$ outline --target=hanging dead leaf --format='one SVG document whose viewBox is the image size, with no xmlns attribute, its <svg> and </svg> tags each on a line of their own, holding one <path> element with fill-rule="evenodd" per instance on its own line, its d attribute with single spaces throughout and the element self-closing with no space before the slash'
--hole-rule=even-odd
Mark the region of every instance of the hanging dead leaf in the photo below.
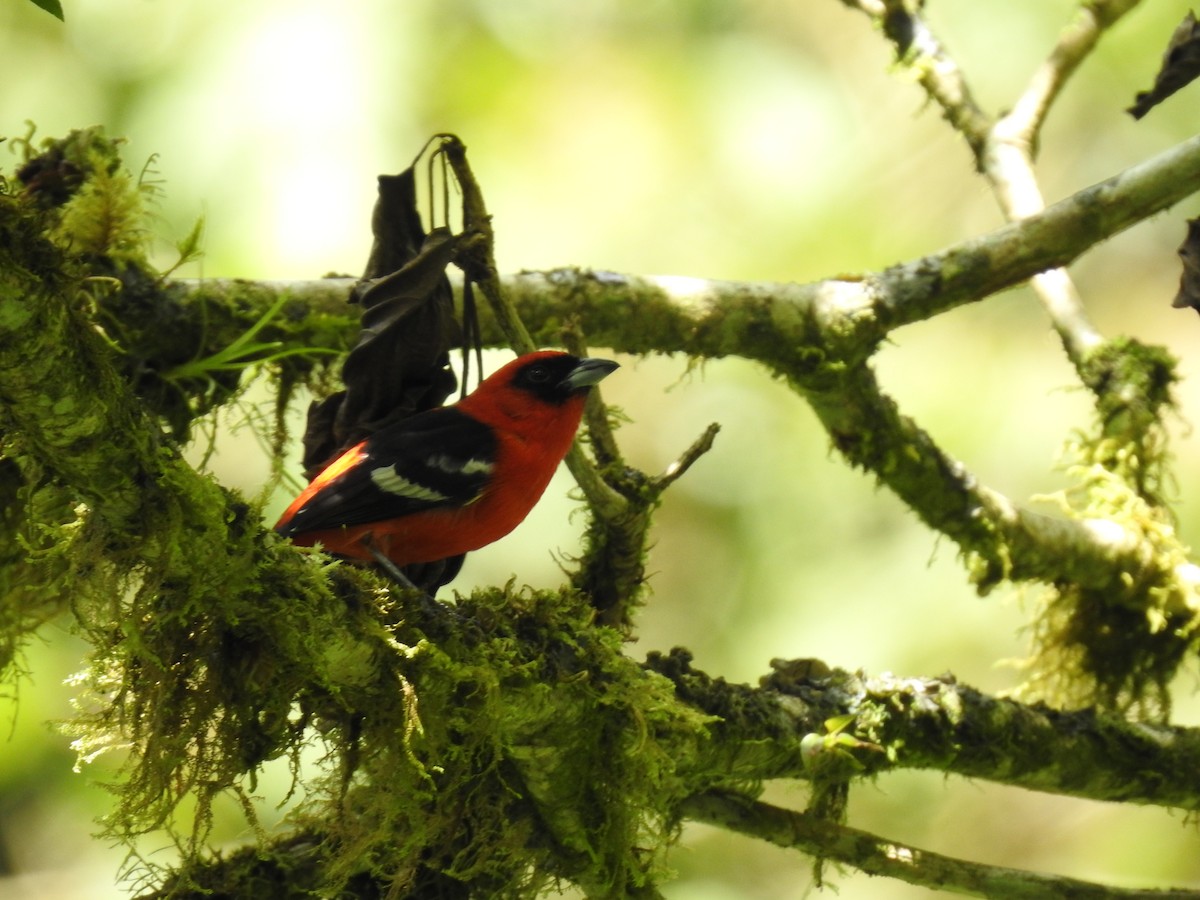
<svg viewBox="0 0 1200 900">
<path fill-rule="evenodd" d="M 444 272 L 457 250 L 459 238 L 443 228 L 426 235 L 417 211 L 414 167 L 401 174 L 379 177 L 379 194 L 373 218 L 375 241 L 364 276 L 355 287 L 351 299 L 364 305 L 361 336 L 342 367 L 345 389 L 310 407 L 304 443 L 304 465 L 309 479 L 336 455 L 389 423 L 442 404 L 458 383 L 449 365 L 449 348 L 462 340 L 454 314 L 452 289 Z"/>
<path fill-rule="evenodd" d="M 453 291 L 444 270 L 455 260 L 465 239 L 444 226 L 425 231 L 417 205 L 416 168 L 424 152 L 402 174 L 379 176 L 378 199 L 372 216 L 373 247 L 364 273 L 349 298 L 363 306 L 359 339 L 346 358 L 342 372 L 345 389 L 310 405 L 304 442 L 304 467 L 310 480 L 343 451 L 394 422 L 443 404 L 458 384 L 449 362 L 450 347 L 463 345 L 463 331 L 455 316 Z M 403 572 L 413 583 L 432 594 L 457 574 L 464 559 L 462 555 L 432 563 L 406 567 Z M 442 214 L 448 220 L 449 170 L 444 164 L 440 170 L 429 164 L 431 202 L 435 175 L 441 175 Z M 478 342 L 478 328 L 471 305 L 464 303 L 468 337 Z M 454 136 L 440 134 L 430 159 L 435 160 L 449 142 L 462 146 Z"/>
<path fill-rule="evenodd" d="M 1180 288 L 1171 305 L 1176 308 L 1190 307 L 1200 312 L 1200 218 L 1189 220 L 1187 234 L 1178 251 L 1182 265 Z"/>
<path fill-rule="evenodd" d="M 1144 117 L 1151 109 L 1188 84 L 1200 75 L 1200 26 L 1193 12 L 1189 11 L 1172 35 L 1164 54 L 1162 64 L 1151 90 L 1137 93 L 1134 104 L 1126 110 L 1136 119 Z"/>
</svg>

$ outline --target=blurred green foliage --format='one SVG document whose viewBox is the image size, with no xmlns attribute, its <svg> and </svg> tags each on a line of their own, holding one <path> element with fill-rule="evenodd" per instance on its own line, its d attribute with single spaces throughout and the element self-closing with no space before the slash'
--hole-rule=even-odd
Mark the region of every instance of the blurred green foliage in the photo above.
<svg viewBox="0 0 1200 900">
<path fill-rule="evenodd" d="M 71 0 L 64 25 L 27 3 L 0 4 L 0 135 L 21 136 L 32 118 L 45 136 L 96 123 L 128 139 L 127 162 L 160 154 L 162 267 L 202 212 L 205 257 L 177 274 L 278 279 L 357 271 L 366 259 L 375 174 L 401 170 L 431 132 L 462 134 L 496 220 L 499 265 L 507 271 L 574 264 L 624 271 L 754 280 L 806 280 L 885 266 L 998 225 L 1000 216 L 963 147 L 911 83 L 892 74 L 886 42 L 836 0 L 444 0 L 226 3 Z M 752 365 L 730 360 L 685 375 L 685 360 L 655 359 L 629 363 L 605 390 L 633 419 L 619 434 L 631 463 L 656 472 L 712 419 L 724 425 L 714 450 L 668 493 L 657 520 L 652 589 L 631 654 L 686 644 L 709 673 L 753 681 L 773 656 L 817 656 L 836 666 L 919 675 L 949 671 L 987 691 L 1014 686 L 1019 675 L 994 663 L 1026 652 L 1021 597 L 973 595 L 956 558 L 891 497 L 839 463 L 804 405 Z M 1023 289 L 900 331 L 877 361 L 883 383 L 903 407 L 986 482 L 1020 501 L 1063 487 L 1052 466 L 1071 428 L 1087 421 L 1087 403 L 1038 306 Z M 1132 883 L 1200 883 L 1194 834 L 1161 811 L 1117 809 L 905 772 L 851 793 L 850 823 L 932 849 L 998 863 Z M 66 677 L 86 650 L 59 622 L 28 650 L 18 698 L 0 698 L 0 721 L 12 734 L 0 747 L 0 873 L 54 872 L 8 882 L 4 897 L 117 897 L 110 877 L 121 855 L 88 840 L 106 800 L 95 768 L 73 775 L 65 739 L 44 723 L 68 716 Z M 1194 93 L 1183 92 L 1137 124 L 1121 111 L 1150 82 L 1182 4 L 1147 4 L 1119 24 L 1067 88 L 1044 133 L 1039 170 L 1048 201 L 1107 176 L 1193 133 Z M 1196 214 L 1195 200 L 1092 251 L 1073 271 L 1101 330 L 1164 344 L 1182 359 L 1179 398 L 1186 417 L 1200 409 L 1195 347 L 1200 326 L 1187 311 L 1170 310 L 1183 217 Z M 989 109 L 1011 104 L 1077 5 L 1066 0 L 928 0 L 927 11 Z M 680 898 L 801 898 L 810 884 L 807 859 L 697 826 L 669 860 L 681 873 L 667 895 Z M 504 543 L 472 557 L 458 587 L 517 579 L 542 587 L 560 580 L 553 551 L 572 552 L 579 528 L 561 478 L 528 523 Z M 223 480 L 253 492 L 268 476 L 261 450 L 224 417 L 213 468 Z M 1183 421 L 1174 430 L 1181 532 L 1200 534 L 1195 437 Z M 830 872 L 843 900 L 913 900 L 928 892 Z M 1178 721 L 1200 719 L 1190 681 L 1175 698 Z M 797 789 L 774 786 L 780 802 L 800 803 Z M 223 836 L 244 838 L 233 809 Z"/>
</svg>

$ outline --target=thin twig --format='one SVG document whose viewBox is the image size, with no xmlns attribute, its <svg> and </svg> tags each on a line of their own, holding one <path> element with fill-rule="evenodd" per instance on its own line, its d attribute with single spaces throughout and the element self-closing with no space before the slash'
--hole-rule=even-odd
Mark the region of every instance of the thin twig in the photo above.
<svg viewBox="0 0 1200 900">
<path fill-rule="evenodd" d="M 598 465 L 602 467 L 610 465 L 623 465 L 623 458 L 610 422 L 607 409 L 598 390 L 593 390 L 589 395 L 585 410 L 585 420 L 587 424 L 588 438 Z M 577 323 L 573 322 L 562 329 L 562 344 L 569 352 L 581 357 L 589 356 L 589 352 L 581 329 Z"/>
<path fill-rule="evenodd" d="M 487 300 L 493 313 L 514 350 L 519 354 L 529 353 L 537 349 L 513 303 L 504 291 L 498 276 L 494 253 L 494 233 L 480 187 L 467 161 L 465 146 L 456 138 L 446 138 L 440 150 L 449 161 L 462 191 L 463 221 L 464 235 L 467 239 L 465 250 L 456 261 L 463 269 L 465 277 L 477 284 Z"/>
<path fill-rule="evenodd" d="M 697 460 L 711 449 L 716 436 L 720 430 L 720 425 L 712 422 L 699 437 L 653 481 L 658 490 L 664 490 L 688 471 Z"/>
<path fill-rule="evenodd" d="M 1109 2 L 1086 2 L 1081 4 L 1072 22 L 1063 30 L 1056 45 L 1009 113 L 998 120 L 988 136 L 982 158 L 982 169 L 991 184 L 1006 218 L 1013 221 L 1041 212 L 1045 205 L 1033 168 L 1040 130 L 1053 103 L 1070 77 L 1096 46 L 1106 29 L 1137 4 L 1140 0 L 1113 0 Z M 1090 352 L 1103 343 L 1103 337 L 1092 323 L 1068 273 L 1059 267 L 1034 276 L 1030 285 L 1046 310 L 1069 358 L 1078 368 L 1084 364 Z"/>
<path fill-rule="evenodd" d="M 997 125 L 997 131 L 1001 132 L 1009 139 L 1019 138 L 1032 148 L 1036 145 L 1036 140 L 1047 113 L 1071 75 L 1093 50 L 1106 30 L 1120 18 L 1137 6 L 1140 0 L 1090 0 L 1080 4 L 1074 18 L 1064 29 L 1049 56 L 1038 68 L 1013 108 Z"/>
<path fill-rule="evenodd" d="M 918 10 L 907 9 L 905 4 L 891 0 L 841 0 L 845 5 L 861 10 L 878 25 L 895 45 L 901 64 L 914 72 L 928 96 L 941 108 L 946 119 L 966 140 L 977 160 L 982 158 L 983 149 L 994 120 L 975 101 L 965 74 L 959 64 L 928 25 Z"/>
<path fill-rule="evenodd" d="M 842 0 L 847 5 L 861 10 L 880 26 L 896 47 L 902 64 L 915 73 L 929 97 L 940 106 L 947 120 L 966 140 L 974 154 L 977 169 L 989 179 L 1005 217 L 1012 222 L 1040 212 L 1046 207 L 1032 167 L 1039 133 L 1049 109 L 1072 74 L 1094 48 L 1105 30 L 1138 4 L 1139 0 L 1087 0 L 1081 2 L 1075 16 L 1009 113 L 994 120 L 975 103 L 961 67 L 920 14 L 901 3 Z M 1052 269 L 1032 275 L 1031 286 L 1046 310 L 1068 357 L 1078 369 L 1085 365 L 1090 352 L 1103 343 L 1103 337 L 1092 324 L 1067 271 Z"/>
<path fill-rule="evenodd" d="M 474 236 L 470 239 L 470 250 L 460 262 L 466 276 L 477 284 L 487 300 L 492 312 L 513 349 L 522 354 L 534 351 L 538 346 L 530 335 L 510 294 L 505 290 L 497 271 L 493 252 L 494 236 L 481 189 L 466 159 L 465 147 L 456 139 L 443 144 L 443 150 L 453 169 L 463 192 L 464 231 Z M 607 485 L 595 465 L 586 457 L 576 440 L 565 458 L 568 467 L 596 514 L 611 520 L 624 511 L 625 500 Z"/>
</svg>

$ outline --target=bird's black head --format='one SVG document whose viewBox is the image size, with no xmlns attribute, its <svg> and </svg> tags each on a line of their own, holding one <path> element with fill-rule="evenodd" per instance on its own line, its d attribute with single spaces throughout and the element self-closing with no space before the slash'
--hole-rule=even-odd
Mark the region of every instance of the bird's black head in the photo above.
<svg viewBox="0 0 1200 900">
<path fill-rule="evenodd" d="M 571 397 L 582 393 L 618 368 L 618 364 L 610 360 L 598 358 L 580 358 L 573 355 L 556 351 L 543 351 L 528 355 L 517 360 L 510 382 L 513 387 L 530 393 L 546 402 L 558 404 L 566 402 Z"/>
</svg>

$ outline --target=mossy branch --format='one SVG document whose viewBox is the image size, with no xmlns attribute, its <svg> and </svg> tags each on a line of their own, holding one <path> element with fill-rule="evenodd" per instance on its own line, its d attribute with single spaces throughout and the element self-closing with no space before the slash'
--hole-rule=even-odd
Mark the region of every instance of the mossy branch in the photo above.
<svg viewBox="0 0 1200 900">
<path fill-rule="evenodd" d="M 31 225 L 27 219 L 7 209 L 0 209 L 0 225 L 7 225 L 0 246 L 0 397 L 9 434 L 18 435 L 29 453 L 64 483 L 79 485 L 85 498 L 102 510 L 100 516 L 120 535 L 138 529 L 145 510 L 152 505 L 158 452 L 157 429 L 146 429 L 139 408 L 115 373 L 110 354 L 98 343 L 94 329 L 78 309 L 75 284 L 64 274 L 65 260 Z M 0 195 L 0 204 L 12 207 L 13 200 Z"/>
<path fill-rule="evenodd" d="M 1200 809 L 1200 729 L 1133 722 L 1092 709 L 1069 711 L 988 696 L 951 678 L 903 678 L 885 674 L 874 677 L 827 668 L 818 660 L 772 660 L 773 671 L 760 679 L 759 687 L 729 683 L 692 668 L 689 653 L 678 649 L 667 655 L 651 654 L 646 666 L 671 680 L 680 699 L 701 712 L 714 716 L 712 752 L 719 767 L 763 780 L 781 778 L 812 779 L 831 758 L 853 756 L 853 762 L 840 770 L 845 780 L 900 769 L 929 769 L 1037 791 L 1087 799 L 1169 807 L 1192 811 Z M 816 756 L 804 738 L 827 733 L 828 722 L 851 718 L 848 734 L 869 747 L 849 751 L 833 742 Z"/>
<path fill-rule="evenodd" d="M 1139 4 L 1140 0 L 1090 0 L 1080 3 L 1073 20 L 1063 29 L 1058 42 L 1007 113 L 991 116 L 975 102 L 966 74 L 922 15 L 921 6 L 874 0 L 841 0 L 848 6 L 862 10 L 878 25 L 894 46 L 901 66 L 913 73 L 931 100 L 941 108 L 948 124 L 966 139 L 978 171 L 988 180 L 1006 217 L 1012 222 L 1041 212 L 1045 206 L 1034 172 L 1034 160 L 1042 127 L 1050 109 L 1066 82 L 1091 52 L 1109 27 Z M 1103 340 L 1089 319 L 1067 272 L 1057 265 L 1032 276 L 1030 282 L 1060 336 L 1068 357 L 1080 367 L 1087 353 Z"/>
<path fill-rule="evenodd" d="M 708 718 L 708 728 L 641 732 L 638 753 L 662 754 L 666 738 L 677 762 L 669 817 L 706 822 L 880 875 L 981 896 L 1012 897 L 1190 897 L 1187 892 L 1125 890 L 943 857 L 844 827 L 825 818 L 756 802 L 757 785 L 772 779 L 810 780 L 830 771 L 849 781 L 903 768 L 927 768 L 1018 787 L 1090 799 L 1152 804 L 1193 811 L 1200 808 L 1200 734 L 1194 729 L 1139 725 L 1090 711 L 1070 713 L 988 697 L 948 679 L 871 678 L 826 668 L 814 660 L 774 661 L 775 670 L 757 687 L 728 683 L 693 669 L 685 652 L 666 656 L 652 655 L 645 668 L 668 679 L 680 703 Z M 280 881 L 302 889 L 319 889 L 329 847 L 338 834 L 311 830 L 242 853 L 203 862 L 190 874 L 197 887 L 235 894 L 246 885 Z M 515 751 L 518 765 L 533 764 L 526 787 L 542 804 L 573 783 L 561 781 L 556 741 L 543 738 Z M 528 737 L 566 713 L 551 738 L 580 727 L 569 705 L 548 707 L 521 726 Z M 564 635 L 541 647 L 547 658 L 565 662 L 579 659 L 581 635 Z M 814 741 L 838 720 L 850 722 L 840 741 Z M 482 610 L 484 622 L 497 626 L 506 616 L 490 602 Z M 559 799 L 556 816 L 570 815 L 578 804 Z M 503 629 L 482 644 L 467 637 L 474 652 L 504 636 Z M 536 681 L 519 683 L 519 691 L 544 690 Z M 523 609 L 521 628 L 528 629 L 530 608 Z M 641 686 L 663 696 L 653 680 Z M 630 889 L 629 897 L 654 889 Z M 587 741 L 598 723 L 584 729 Z"/>
<path fill-rule="evenodd" d="M 1196 572 L 1172 529 L 1172 515 L 1161 494 L 1166 456 L 1164 416 L 1171 407 L 1170 388 L 1174 380 L 1174 363 L 1165 352 L 1124 339 L 1106 341 L 1092 322 L 1062 260 L 1055 260 L 1029 279 L 1083 385 L 1092 391 L 1098 427 L 1093 435 L 1072 443 L 1080 462 L 1074 472 L 1085 475 L 1067 512 L 1074 518 L 1113 524 L 1115 532 L 1132 531 L 1142 562 L 1109 571 L 1125 583 L 1095 590 L 1074 582 L 1053 582 L 1037 630 L 1039 643 L 1034 682 L 1065 669 L 1083 675 L 1053 692 L 1060 701 L 1140 706 L 1166 713 L 1168 684 L 1185 652 L 1195 649 L 1189 635 L 1196 631 Z M 910 71 L 972 151 L 976 167 L 989 183 L 1006 218 L 1014 224 L 1037 219 L 1052 224 L 1068 202 L 1046 209 L 1034 167 L 1041 129 L 1063 87 L 1111 26 L 1138 5 L 1138 0 L 1082 0 L 1052 50 L 1006 113 L 989 115 L 973 99 L 966 72 L 923 17 L 923 5 L 896 0 L 842 0 L 866 13 L 895 47 L 900 67 Z M 1188 143 L 1075 196 L 1097 221 L 1108 215 L 1107 203 L 1138 209 L 1142 180 L 1179 177 L 1183 188 L 1192 191 L 1199 181 L 1194 163 L 1177 166 Z M 1120 653 L 1103 634 L 1134 633 Z M 999 543 L 989 554 L 1002 560 L 1018 556 Z M 986 587 L 991 578 L 986 574 L 976 580 Z"/>
<path fill-rule="evenodd" d="M 719 787 L 809 775 L 802 741 L 835 715 L 854 715 L 854 736 L 890 752 L 866 754 L 857 772 L 880 771 L 883 766 L 926 766 L 1038 789 L 1195 809 L 1200 803 L 1194 735 L 1183 729 L 1150 729 L 1090 714 L 1062 714 L 980 696 L 946 682 L 865 683 L 775 680 L 761 689 L 722 685 L 674 658 L 642 670 L 625 659 L 619 634 L 589 625 L 589 611 L 565 595 L 515 597 L 499 591 L 472 599 L 466 631 L 451 622 L 436 648 L 421 639 L 420 611 L 398 605 L 368 577 L 342 568 L 332 581 L 314 561 L 276 541 L 238 499 L 188 468 L 157 434 L 125 383 L 103 372 L 111 349 L 68 302 L 69 282 L 23 277 L 19 260 L 9 257 L 0 296 L 0 366 L 6 415 L 21 427 L 13 458 L 39 467 L 92 506 L 73 548 L 80 553 L 71 586 L 97 650 L 97 670 L 119 680 L 100 685 L 117 704 L 97 710 L 82 727 L 83 751 L 133 739 L 135 751 L 112 823 L 116 833 L 133 834 L 171 822 L 184 791 L 196 788 L 203 811 L 221 791 L 236 791 L 266 758 L 299 749 L 308 723 L 316 720 L 344 762 L 318 797 L 338 814 L 310 806 L 306 828 L 336 820 L 318 878 L 397 869 L 398 857 L 381 855 L 386 844 L 419 870 L 423 846 L 452 847 L 460 874 L 503 880 L 513 821 L 552 829 L 541 871 L 598 887 L 625 883 L 629 892 L 652 892 L 652 872 L 627 854 L 664 843 L 684 798 Z M 491 747 L 497 799 L 505 797 L 505 829 L 497 833 L 482 819 L 469 831 L 501 842 L 461 845 L 461 799 L 452 789 L 456 771 L 479 793 L 477 753 Z M 16 369 L 37 362 L 23 345 L 30 320 L 58 339 L 38 346 L 74 409 L 97 411 L 82 417 L 41 415 L 49 401 Z M 558 783 L 606 785 L 580 808 L 601 811 L 600 821 L 562 819 L 558 799 L 538 788 L 558 765 L 572 767 Z M 397 797 L 422 823 L 416 831 L 412 818 L 369 803 Z M 115 573 L 105 592 L 88 593 L 98 570 Z M 131 566 L 143 587 L 129 595 L 118 589 Z M 452 779 L 430 794 L 428 765 Z M 344 811 L 365 803 L 365 819 L 346 822 Z M 204 814 L 197 816 L 193 849 L 204 841 Z M 578 765 L 614 767 L 580 778 Z M 408 829 L 409 841 L 396 846 L 392 827 Z M 419 699 L 421 729 L 414 729 L 412 698 Z M 468 756 L 454 749 L 471 733 Z M 345 795 L 363 777 L 368 789 Z M 521 873 L 530 859 L 520 850 Z"/>
<path fill-rule="evenodd" d="M 852 867 L 871 875 L 889 877 L 914 885 L 971 896 L 1007 900 L 1198 900 L 1200 891 L 1188 890 L 1119 888 L 1062 876 L 1050 875 L 953 858 L 839 824 L 809 813 L 796 812 L 727 791 L 709 791 L 686 799 L 680 810 L 688 818 L 757 838 L 787 849 L 797 849 L 818 859 Z"/>
<path fill-rule="evenodd" d="M 370 812 L 392 824 L 381 830 L 345 830 L 344 810 L 377 798 L 402 797 L 423 823 L 409 838 L 460 853 L 461 870 L 503 877 L 503 846 L 459 845 L 461 808 L 449 783 L 430 795 L 426 763 L 468 778 L 478 798 L 477 764 L 451 750 L 472 733 L 471 753 L 493 748 L 496 797 L 507 797 L 505 829 L 528 814 L 554 835 L 541 870 L 595 886 L 629 878 L 628 892 L 653 890 L 615 843 L 599 854 L 590 834 L 626 836 L 625 848 L 649 846 L 643 822 L 670 822 L 685 798 L 720 786 L 808 776 L 802 738 L 821 731 L 832 715 L 854 715 L 854 735 L 893 753 L 868 753 L 859 772 L 879 771 L 882 764 L 929 766 L 1037 789 L 1194 808 L 1200 804 L 1193 734 L 1183 729 L 1149 730 L 1093 715 L 1056 714 L 1007 701 L 991 701 L 948 683 L 913 682 L 852 688 L 839 680 L 775 681 L 761 690 L 720 684 L 673 659 L 644 671 L 628 663 L 615 632 L 593 631 L 584 609 L 560 595 L 521 599 L 499 592 L 474 599 L 466 632 L 448 631 L 437 649 L 422 641 L 413 617 L 360 577 L 338 580 L 336 595 L 321 569 L 262 533 L 238 501 L 161 450 L 142 457 L 119 441 L 94 441 L 90 464 L 59 468 L 53 459 L 68 423 L 53 423 L 26 451 L 102 510 L 106 502 L 89 473 L 111 469 L 163 479 L 178 515 L 143 522 L 139 510 L 96 515 L 127 538 L 108 565 L 142 559 L 155 593 L 137 592 L 130 607 L 112 597 L 92 632 L 106 672 L 145 673 L 117 694 L 123 703 L 93 721 L 138 746 L 116 826 L 129 834 L 170 821 L 181 788 L 198 787 L 202 806 L 223 790 L 232 790 L 267 757 L 297 748 L 311 715 L 348 760 L 358 758 L 372 790 L 345 797 L 347 782 L 339 774 L 322 795 L 340 814 L 316 877 L 360 874 L 344 853 L 372 872 L 398 861 L 378 855 L 394 827 L 414 828 L 390 806 Z M 581 808 L 604 811 L 600 829 L 551 814 L 558 801 L 538 788 L 556 765 L 570 765 L 573 775 L 555 783 L 608 785 Z M 103 351 L 100 336 L 85 329 L 72 335 L 92 347 L 81 354 L 78 343 L 52 347 L 60 373 Z M 11 416 L 24 422 L 35 400 L 6 390 Z M 60 297 L 25 293 L 20 304 L 65 309 Z M 85 406 L 101 385 L 67 377 Z M 105 382 L 116 408 L 133 406 L 128 390 Z M 100 540 L 86 564 L 103 566 L 114 547 Z M 1067 758 L 1091 765 L 1082 781 L 1061 767 Z M 411 728 L 408 696 L 420 698 L 422 729 Z M 577 766 L 610 764 L 614 770 L 580 779 Z M 421 852 L 411 841 L 396 848 L 414 865 Z M 634 797 L 618 771 L 650 790 Z M 296 701 L 309 713 L 297 723 L 287 712 Z M 10 353 L 18 342 L 8 331 L 0 345 Z M 512 793 L 519 771 L 529 793 Z M 1137 771 L 1155 771 L 1155 778 L 1139 782 Z M 397 748 L 397 733 L 416 741 Z M 16 301 L 0 304 L 0 321 Z"/>
</svg>

